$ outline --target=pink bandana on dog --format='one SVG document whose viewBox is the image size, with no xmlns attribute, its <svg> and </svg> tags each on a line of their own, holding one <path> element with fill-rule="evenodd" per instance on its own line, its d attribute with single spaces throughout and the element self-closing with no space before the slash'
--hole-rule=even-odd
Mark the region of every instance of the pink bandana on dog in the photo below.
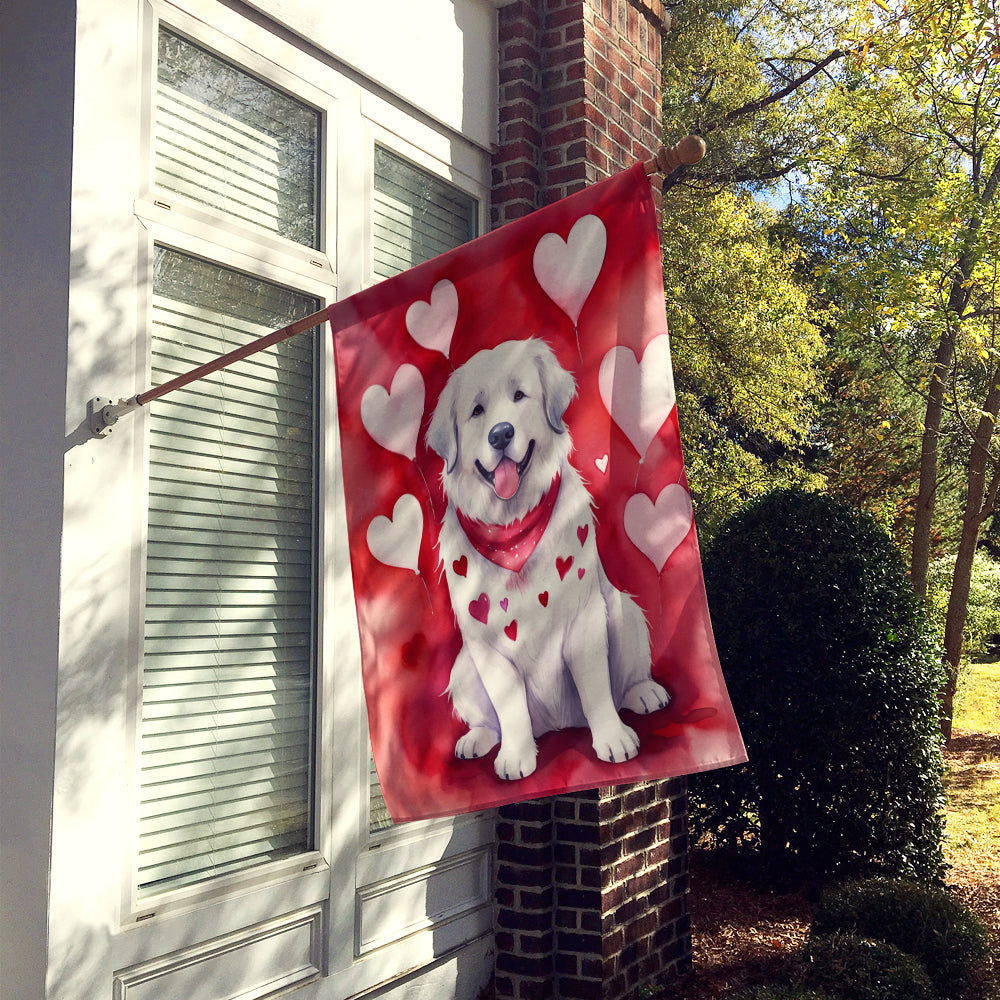
<svg viewBox="0 0 1000 1000">
<path fill-rule="evenodd" d="M 560 478 L 558 475 L 539 503 L 522 518 L 505 525 L 484 523 L 466 516 L 460 511 L 456 512 L 459 523 L 476 551 L 492 562 L 514 572 L 520 571 L 535 550 L 547 527 L 559 493 Z"/>
<path fill-rule="evenodd" d="M 348 542 L 372 748 L 386 803 L 395 821 L 450 815 L 568 791 L 680 775 L 741 762 L 746 755 L 715 651 L 681 449 L 670 363 L 657 218 L 648 179 L 639 165 L 331 306 Z M 544 495 L 535 509 L 524 510 L 522 497 Z"/>
</svg>

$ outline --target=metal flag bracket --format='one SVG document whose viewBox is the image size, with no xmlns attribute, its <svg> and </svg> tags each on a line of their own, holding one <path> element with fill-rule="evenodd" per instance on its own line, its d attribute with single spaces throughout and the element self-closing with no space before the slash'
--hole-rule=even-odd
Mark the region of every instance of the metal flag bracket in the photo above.
<svg viewBox="0 0 1000 1000">
<path fill-rule="evenodd" d="M 137 395 L 127 399 L 120 398 L 117 402 L 105 397 L 96 396 L 87 401 L 87 414 L 88 424 L 93 436 L 102 438 L 111 433 L 113 426 L 122 415 L 138 408 L 139 404 Z"/>
<path fill-rule="evenodd" d="M 107 437 L 120 417 L 174 390 L 292 336 L 320 325 L 327 317 L 327 310 L 323 309 L 277 330 L 154 388 L 148 389 L 127 399 L 121 398 L 116 402 L 109 398 L 96 396 L 87 401 L 87 420 L 92 436 L 99 438 Z M 647 176 L 658 173 L 667 176 L 682 167 L 698 163 L 705 154 L 706 144 L 701 137 L 689 134 L 671 147 L 661 146 L 654 157 L 642 163 Z"/>
</svg>

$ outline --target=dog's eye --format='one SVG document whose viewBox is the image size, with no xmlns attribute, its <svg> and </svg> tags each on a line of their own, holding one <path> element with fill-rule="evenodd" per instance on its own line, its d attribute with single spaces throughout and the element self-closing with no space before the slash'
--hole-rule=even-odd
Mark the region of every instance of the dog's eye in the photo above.
<svg viewBox="0 0 1000 1000">
<path fill-rule="evenodd" d="M 525 398 L 526 394 L 520 389 L 514 393 L 513 400 L 515 401 L 519 401 Z"/>
<path fill-rule="evenodd" d="M 480 404 L 476 404 L 473 409 L 471 413 L 471 417 L 476 417 L 483 414 L 485 412 L 484 407 Z"/>
</svg>

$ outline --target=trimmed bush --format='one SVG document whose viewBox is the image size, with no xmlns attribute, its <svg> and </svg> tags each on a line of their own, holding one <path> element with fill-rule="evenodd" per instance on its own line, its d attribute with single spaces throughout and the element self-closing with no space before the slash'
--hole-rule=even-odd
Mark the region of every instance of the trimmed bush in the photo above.
<svg viewBox="0 0 1000 1000">
<path fill-rule="evenodd" d="M 928 974 L 918 960 L 890 944 L 847 934 L 836 934 L 811 938 L 800 955 L 794 978 L 804 987 L 824 989 L 841 1000 L 934 1000 L 934 992 Z"/>
<path fill-rule="evenodd" d="M 722 666 L 749 754 L 749 764 L 694 776 L 691 781 L 694 833 L 711 833 L 721 847 L 749 848 L 754 865 L 772 872 L 819 878 L 889 874 L 930 881 L 943 874 L 943 789 L 937 694 L 943 678 L 939 654 L 921 601 L 914 595 L 899 555 L 888 535 L 868 516 L 829 496 L 779 489 L 736 514 L 718 533 L 705 558 L 705 579 Z"/>
<path fill-rule="evenodd" d="M 960 997 L 974 966 L 987 955 L 987 940 L 983 926 L 967 907 L 942 888 L 922 886 L 902 879 L 875 879 L 828 888 L 823 894 L 815 909 L 812 933 L 818 935 L 848 932 L 890 943 L 919 960 L 927 971 L 939 995 L 951 998 Z"/>
</svg>

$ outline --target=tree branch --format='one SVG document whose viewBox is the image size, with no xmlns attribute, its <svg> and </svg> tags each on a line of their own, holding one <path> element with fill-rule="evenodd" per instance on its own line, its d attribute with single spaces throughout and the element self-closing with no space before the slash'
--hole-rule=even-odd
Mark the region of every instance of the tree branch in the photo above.
<svg viewBox="0 0 1000 1000">
<path fill-rule="evenodd" d="M 775 103 L 780 101 L 823 71 L 828 66 L 847 55 L 847 50 L 835 49 L 819 62 L 814 65 L 808 72 L 794 79 L 786 86 L 777 91 L 728 112 L 721 121 L 701 128 L 700 134 L 707 134 L 739 118 L 754 114 Z"/>
</svg>

